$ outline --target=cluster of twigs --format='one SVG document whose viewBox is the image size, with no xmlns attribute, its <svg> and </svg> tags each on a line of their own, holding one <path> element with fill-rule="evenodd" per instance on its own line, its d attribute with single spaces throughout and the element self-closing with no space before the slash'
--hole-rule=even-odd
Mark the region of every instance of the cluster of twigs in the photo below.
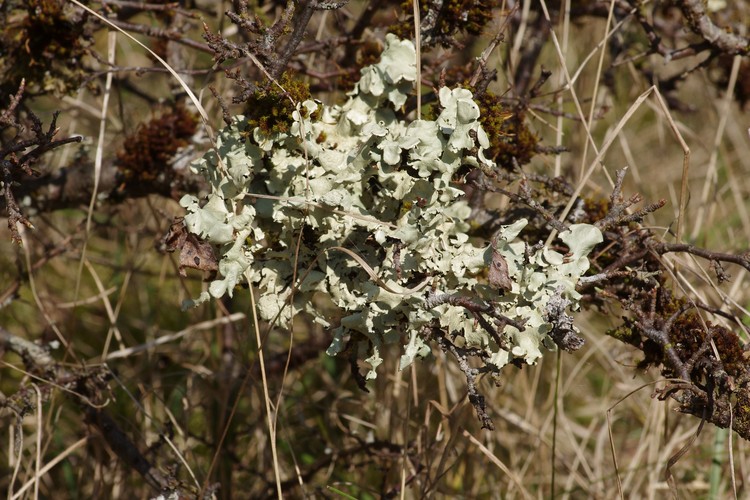
<svg viewBox="0 0 750 500">
<path fill-rule="evenodd" d="M 22 183 L 24 177 L 33 178 L 41 175 L 31 167 L 46 153 L 67 144 L 81 141 L 83 137 L 73 137 L 54 140 L 58 131 L 56 124 L 59 113 L 55 113 L 46 132 L 41 121 L 31 110 L 26 110 L 26 123 L 21 123 L 19 116 L 20 112 L 19 106 L 25 89 L 25 82 L 22 81 L 16 94 L 11 97 L 10 105 L 0 113 L 0 134 L 7 135 L 7 139 L 0 144 L 0 174 L 2 178 L 5 206 L 11 238 L 14 243 L 21 243 L 21 238 L 16 224 L 21 224 L 29 228 L 33 228 L 32 224 L 22 211 L 14 194 L 14 188 Z"/>
</svg>

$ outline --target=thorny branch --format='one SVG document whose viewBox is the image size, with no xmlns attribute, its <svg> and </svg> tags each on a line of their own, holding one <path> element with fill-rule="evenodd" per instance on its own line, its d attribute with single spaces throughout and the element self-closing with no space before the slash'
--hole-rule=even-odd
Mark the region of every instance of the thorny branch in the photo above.
<svg viewBox="0 0 750 500">
<path fill-rule="evenodd" d="M 712 251 L 689 244 L 682 243 L 654 242 L 651 248 L 657 253 L 661 255 L 669 253 L 685 253 L 698 256 L 709 260 L 715 263 L 719 263 L 724 262 L 739 265 L 750 272 L 750 252 L 746 252 L 738 255 Z M 721 275 L 722 271 L 717 269 L 717 274 Z M 720 279 L 726 280 L 726 276 Z"/>
<path fill-rule="evenodd" d="M 610 335 L 641 350 L 645 357 L 641 367 L 658 366 L 666 377 L 678 377 L 684 383 L 671 385 L 661 393 L 680 402 L 680 411 L 705 418 L 719 427 L 731 427 L 745 438 L 750 438 L 750 406 L 744 403 L 750 400 L 750 371 L 745 360 L 743 344 L 737 334 L 702 318 L 698 311 L 703 310 L 737 323 L 734 315 L 673 295 L 661 256 L 672 252 L 688 253 L 711 261 L 719 281 L 730 279 L 722 264 L 734 264 L 750 271 L 750 255 L 715 252 L 689 244 L 660 241 L 656 234 L 636 225 L 646 216 L 662 207 L 663 201 L 637 209 L 636 205 L 642 201 L 640 195 L 624 196 L 622 190 L 626 170 L 617 172 L 616 181 L 608 202 L 602 205 L 607 209 L 594 220 L 582 220 L 597 225 L 606 238 L 592 254 L 590 274 L 581 278 L 577 288 L 584 296 L 583 303 L 603 307 L 607 304 L 618 304 L 630 313 L 621 326 L 610 331 Z M 560 209 L 548 191 L 544 206 L 535 201 L 540 193 L 527 184 L 522 172 L 503 173 L 503 181 L 518 183 L 517 193 L 505 188 L 482 187 L 500 192 L 530 208 L 538 217 L 524 215 L 549 232 L 549 220 Z M 565 339 L 564 332 L 569 331 L 570 318 L 561 315 L 556 321 L 546 316 L 556 327 L 551 336 L 562 349 L 569 340 L 574 348 L 580 339 Z M 546 184 L 547 190 L 565 192 L 564 185 Z M 559 311 L 564 311 L 564 304 L 560 304 Z"/>
<path fill-rule="evenodd" d="M 606 216 L 602 219 L 598 220 L 595 224 L 600 230 L 604 231 L 616 226 L 623 226 L 633 222 L 642 222 L 643 218 L 661 208 L 666 204 L 666 200 L 661 200 L 656 203 L 650 204 L 643 208 L 632 213 L 628 213 L 628 209 L 642 201 L 641 195 L 636 193 L 626 200 L 622 199 L 622 185 L 627 171 L 627 167 L 617 171 L 616 180 L 610 199 L 610 209 Z"/>
</svg>

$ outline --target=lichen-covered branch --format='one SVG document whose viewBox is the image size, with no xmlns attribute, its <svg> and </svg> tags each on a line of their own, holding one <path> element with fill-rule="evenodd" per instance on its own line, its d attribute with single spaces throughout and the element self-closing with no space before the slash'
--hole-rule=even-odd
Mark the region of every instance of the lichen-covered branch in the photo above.
<svg viewBox="0 0 750 500">
<path fill-rule="evenodd" d="M 681 0 L 677 2 L 680 7 L 691 29 L 714 47 L 725 54 L 736 55 L 747 55 L 750 51 L 750 40 L 746 37 L 736 34 L 724 28 L 717 26 L 711 19 L 706 9 L 705 3 L 700 0 Z"/>
</svg>

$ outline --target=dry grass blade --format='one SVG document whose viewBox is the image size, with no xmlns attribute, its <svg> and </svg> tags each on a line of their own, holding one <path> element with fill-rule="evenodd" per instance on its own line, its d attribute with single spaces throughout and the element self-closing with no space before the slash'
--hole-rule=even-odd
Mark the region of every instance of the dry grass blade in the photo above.
<svg viewBox="0 0 750 500">
<path fill-rule="evenodd" d="M 690 150 L 681 134 L 657 88 L 652 86 L 640 95 L 631 105 L 623 116 L 609 133 L 597 155 L 576 187 L 567 204 L 557 220 L 564 222 L 586 183 L 594 172 L 601 164 L 603 158 L 618 135 L 630 119 L 645 101 L 653 93 L 671 128 L 683 151 L 682 186 L 680 197 L 680 208 L 678 216 L 678 242 L 680 234 L 680 230 L 687 200 L 687 183 L 688 179 Z M 554 231 L 546 241 L 549 245 L 556 235 Z"/>
<path fill-rule="evenodd" d="M 102 101 L 98 137 L 94 165 L 94 183 L 88 209 L 86 221 L 84 242 L 81 251 L 81 256 L 77 275 L 73 300 L 77 301 L 79 292 L 84 263 L 86 262 L 86 252 L 88 244 L 88 240 L 91 230 L 91 223 L 95 205 L 98 195 L 99 184 L 101 179 L 102 165 L 105 143 L 105 135 L 109 105 L 112 87 L 113 74 L 109 71 L 106 76 L 105 86 Z M 109 32 L 107 38 L 108 43 L 107 58 L 109 64 L 114 65 L 115 60 L 116 32 Z"/>
<path fill-rule="evenodd" d="M 534 497 L 530 494 L 515 473 L 512 471 L 499 459 L 483 444 L 468 431 L 464 430 L 462 433 L 464 437 L 468 438 L 473 444 L 477 446 L 484 456 L 500 469 L 504 473 L 508 476 L 525 499 L 530 499 Z"/>
<path fill-rule="evenodd" d="M 25 492 L 30 488 L 37 485 L 40 478 L 78 449 L 84 446 L 90 438 L 89 437 L 85 437 L 72 444 L 62 452 L 58 453 L 55 457 L 36 472 L 33 478 L 28 481 L 17 491 L 10 496 L 10 500 L 18 500 L 24 492 Z"/>
<path fill-rule="evenodd" d="M 142 48 L 158 61 L 179 83 L 190 99 L 199 113 L 204 126 L 204 128 L 213 148 L 218 152 L 212 127 L 209 125 L 209 118 L 204 107 L 185 81 L 165 60 L 126 31 L 117 26 L 97 12 L 84 5 L 77 0 L 67 0 L 100 20 L 113 29 L 121 33 Z M 220 155 L 218 155 L 219 168 L 226 172 L 226 168 Z"/>
<path fill-rule="evenodd" d="M 586 134 L 587 142 L 597 154 L 598 160 L 602 156 L 591 133 L 591 129 L 587 120 L 584 112 L 568 69 L 564 53 L 553 28 L 550 33 L 558 58 L 560 66 L 565 77 L 567 89 L 570 93 L 576 108 L 576 111 L 583 125 Z M 547 22 L 552 23 L 547 5 L 545 0 L 541 0 L 542 9 Z M 585 181 L 583 178 L 579 178 L 578 185 L 581 189 Z M 605 170 L 605 175 L 607 175 L 611 186 L 614 183 Z"/>
<path fill-rule="evenodd" d="M 594 79 L 595 83 L 592 90 L 591 103 L 587 122 L 589 131 L 593 127 L 594 117 L 598 102 L 598 95 L 600 86 L 602 70 L 604 63 L 605 51 L 601 49 Z M 612 21 L 616 0 L 610 0 L 609 10 L 605 26 L 605 32 L 602 39 L 602 43 L 610 37 L 612 32 L 610 28 Z M 583 151 L 581 155 L 581 159 L 579 175 L 579 180 L 583 178 L 586 159 L 587 159 L 588 147 L 590 143 L 586 141 L 583 146 Z M 571 80 L 571 85 L 573 84 L 573 80 Z M 609 178 L 611 186 L 612 181 Z"/>
<path fill-rule="evenodd" d="M 244 320 L 247 316 L 243 313 L 233 313 L 231 315 L 194 324 L 184 329 L 174 333 L 162 336 L 143 344 L 122 349 L 108 353 L 104 358 L 107 361 L 129 357 L 135 354 L 153 349 L 158 346 L 163 345 L 180 340 L 196 332 L 211 329 L 223 325 Z"/>
<path fill-rule="evenodd" d="M 418 293 L 426 288 L 432 281 L 429 277 L 419 284 L 411 288 L 406 288 L 396 285 L 398 284 L 389 285 L 380 279 L 376 272 L 373 269 L 364 259 L 354 252 L 343 247 L 335 246 L 328 249 L 328 251 L 333 250 L 342 252 L 353 258 L 370 277 L 375 282 L 382 288 L 390 293 L 400 295 L 412 295 Z"/>
<path fill-rule="evenodd" d="M 422 73 L 421 66 L 421 26 L 420 7 L 419 0 L 412 0 L 414 20 L 415 47 L 416 55 L 415 61 L 416 71 L 416 84 L 417 102 L 416 119 L 421 121 L 422 113 L 422 104 L 421 77 Z"/>
<path fill-rule="evenodd" d="M 269 442 L 271 447 L 277 496 L 280 500 L 284 497 L 281 485 L 281 471 L 279 465 L 278 454 L 276 446 L 276 436 L 275 411 L 272 411 L 270 394 L 268 386 L 267 373 L 265 365 L 263 342 L 260 335 L 260 326 L 258 320 L 258 316 L 254 294 L 251 289 L 250 298 L 250 302 L 253 324 L 258 351 L 258 357 L 260 365 L 260 370 L 262 378 L 263 396 L 269 435 Z M 248 283 L 252 279 L 248 276 Z"/>
<path fill-rule="evenodd" d="M 123 34 L 146 51 L 168 70 L 173 77 L 178 81 L 198 110 L 207 128 L 209 119 L 203 106 L 184 80 L 164 59 L 146 46 L 126 31 L 120 28 L 111 22 L 105 17 L 76 0 L 67 0 L 97 18 L 115 30 Z"/>
<path fill-rule="evenodd" d="M 70 345 L 56 323 L 47 311 L 40 298 L 37 290 L 36 283 L 31 262 L 31 248 L 26 233 L 26 228 L 20 225 L 19 231 L 23 244 L 22 246 L 26 263 L 26 267 L 28 270 L 28 279 L 29 287 L 35 303 L 45 320 L 47 324 L 54 332 L 57 338 L 65 348 L 66 352 L 70 352 Z"/>
<path fill-rule="evenodd" d="M 711 192 L 715 190 L 718 179 L 717 166 L 720 148 L 730 114 L 729 112 L 734 94 L 733 90 L 736 86 L 742 57 L 738 55 L 734 57 L 730 75 L 727 85 L 727 89 L 725 93 L 719 109 L 719 121 L 713 141 L 708 167 L 698 208 L 695 218 L 695 222 L 690 239 L 695 240 L 698 236 L 705 221 L 706 209 L 709 205 L 709 197 Z"/>
</svg>

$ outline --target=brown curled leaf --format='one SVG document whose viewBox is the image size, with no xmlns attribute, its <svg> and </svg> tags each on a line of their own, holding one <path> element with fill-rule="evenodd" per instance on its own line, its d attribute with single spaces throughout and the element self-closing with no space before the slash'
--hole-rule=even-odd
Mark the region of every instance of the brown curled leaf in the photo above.
<svg viewBox="0 0 750 500">
<path fill-rule="evenodd" d="M 488 279 L 489 285 L 496 290 L 504 292 L 512 290 L 512 282 L 509 274 L 508 265 L 505 259 L 497 249 L 493 248 L 492 259 L 489 266 Z"/>
<path fill-rule="evenodd" d="M 208 279 L 213 279 L 218 269 L 218 263 L 213 246 L 209 243 L 200 239 L 194 234 L 188 232 L 184 224 L 184 218 L 178 217 L 173 222 L 168 232 L 162 240 L 162 248 L 168 252 L 173 252 L 178 249 L 180 250 L 179 259 L 179 274 L 184 277 L 186 276 L 185 268 L 191 268 L 211 273 Z"/>
</svg>

